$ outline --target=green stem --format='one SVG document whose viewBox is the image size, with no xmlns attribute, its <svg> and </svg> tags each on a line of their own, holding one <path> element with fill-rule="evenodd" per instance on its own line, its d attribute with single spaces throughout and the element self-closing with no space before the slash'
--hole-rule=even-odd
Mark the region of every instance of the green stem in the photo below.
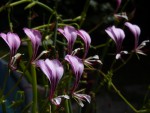
<svg viewBox="0 0 150 113">
<path fill-rule="evenodd" d="M 20 0 L 15 2 L 14 2 L 10 4 L 9 3 L 9 7 L 13 7 L 14 6 L 19 5 L 26 2 L 31 2 L 31 0 Z"/>
<path fill-rule="evenodd" d="M 116 87 L 111 81 L 111 85 L 112 87 L 115 91 L 123 100 L 135 113 L 146 113 L 148 111 L 146 110 L 138 110 L 126 99 Z"/>
<path fill-rule="evenodd" d="M 34 65 L 31 65 L 31 69 L 32 79 L 32 84 L 33 96 L 33 100 L 32 113 L 37 113 L 37 80 L 36 73 L 36 69 Z"/>
<path fill-rule="evenodd" d="M 65 111 L 66 113 L 70 113 L 69 104 L 69 100 L 67 98 L 65 101 Z"/>
<path fill-rule="evenodd" d="M 53 44 L 54 48 L 54 57 L 56 57 L 56 46 L 57 34 L 58 25 L 57 12 L 55 15 L 55 20 L 56 18 L 55 23 L 54 36 L 54 42 Z"/>
<path fill-rule="evenodd" d="M 50 12 L 51 13 L 55 12 L 52 10 L 54 9 L 52 9 L 48 6 L 38 1 L 35 1 L 36 4 L 44 8 Z"/>
<path fill-rule="evenodd" d="M 7 113 L 5 102 L 5 100 L 3 100 L 2 104 L 1 102 L 2 108 L 3 113 Z"/>
<path fill-rule="evenodd" d="M 147 113 L 147 110 L 138 110 L 126 99 L 116 87 L 111 80 L 106 74 L 101 71 L 98 72 L 101 73 L 105 78 L 105 80 L 106 78 L 109 84 L 109 85 L 113 86 L 112 87 L 115 91 L 127 105 L 136 113 Z"/>
<path fill-rule="evenodd" d="M 8 12 L 8 19 L 10 31 L 13 32 L 13 24 L 12 24 L 10 16 L 11 16 L 11 9 L 9 7 Z"/>
<path fill-rule="evenodd" d="M 129 62 L 130 59 L 132 58 L 133 54 L 132 52 L 130 55 L 125 62 L 126 63 L 122 63 L 120 66 L 113 70 L 113 72 L 115 72 L 125 65 L 128 61 Z"/>
<path fill-rule="evenodd" d="M 86 2 L 83 10 L 81 14 L 81 16 L 80 27 L 81 27 L 86 17 L 86 13 L 87 13 L 89 6 L 90 0 L 86 0 Z"/>
</svg>

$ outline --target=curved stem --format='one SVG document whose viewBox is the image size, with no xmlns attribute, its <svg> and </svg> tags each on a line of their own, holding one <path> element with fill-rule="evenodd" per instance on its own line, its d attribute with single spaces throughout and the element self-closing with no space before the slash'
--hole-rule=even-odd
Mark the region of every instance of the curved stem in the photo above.
<svg viewBox="0 0 150 113">
<path fill-rule="evenodd" d="M 38 1 L 35 1 L 36 4 L 44 8 L 50 12 L 51 13 L 55 12 L 52 10 L 54 9 L 52 9 L 48 6 Z"/>
<path fill-rule="evenodd" d="M 115 91 L 123 100 L 135 113 L 146 113 L 148 111 L 146 110 L 138 110 L 126 99 L 116 87 L 111 81 L 111 85 L 112 87 Z"/>
<path fill-rule="evenodd" d="M 22 4 L 23 3 L 27 2 L 31 2 L 31 0 L 19 0 L 21 1 L 17 1 L 10 4 L 7 6 L 11 7 Z"/>
<path fill-rule="evenodd" d="M 106 78 L 108 82 L 106 83 L 109 83 L 110 87 L 111 85 L 112 87 L 115 91 L 127 105 L 136 113 L 147 113 L 147 110 L 138 110 L 126 99 L 116 87 L 113 83 L 112 80 L 107 76 L 109 75 L 107 75 L 101 71 L 98 72 L 100 73 L 104 76 L 105 80 Z"/>
</svg>

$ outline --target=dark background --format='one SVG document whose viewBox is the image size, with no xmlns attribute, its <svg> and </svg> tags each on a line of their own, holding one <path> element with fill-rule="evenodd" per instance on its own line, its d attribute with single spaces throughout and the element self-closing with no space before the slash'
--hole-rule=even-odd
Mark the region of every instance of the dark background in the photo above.
<svg viewBox="0 0 150 113">
<path fill-rule="evenodd" d="M 104 30 L 111 25 L 116 24 L 113 15 L 116 5 L 115 0 L 90 0 L 92 1 L 89 7 L 87 14 L 86 19 L 81 28 L 89 32 L 92 39 L 92 45 L 94 46 L 105 43 L 109 39 L 107 35 Z M 117 87 L 127 96 L 128 96 L 126 86 L 140 85 L 143 86 L 142 92 L 145 93 L 148 89 L 150 81 L 150 43 L 148 46 L 144 49 L 148 56 L 139 55 L 139 60 L 135 54 L 132 59 L 123 67 L 118 71 L 114 73 L 113 80 Z M 141 29 L 141 33 L 140 37 L 139 44 L 144 40 L 150 39 L 150 28 L 149 30 L 150 22 L 150 8 L 148 0 L 130 0 L 123 11 L 127 13 L 129 17 L 129 21 L 134 24 L 137 24 Z M 58 14 L 61 14 L 63 19 L 67 19 L 74 18 L 80 15 L 83 9 L 86 0 L 58 0 L 57 6 L 55 6 L 55 0 L 39 0 L 48 5 L 52 8 L 56 7 Z M 20 37 L 24 37 L 23 28 L 28 27 L 29 13 L 29 9 L 25 10 L 24 11 L 24 7 L 29 3 L 27 3 L 20 5 L 11 8 L 10 17 L 14 27 L 13 28 L 14 32 L 18 33 Z M 44 9 L 36 6 L 31 9 L 32 13 L 32 23 L 31 27 L 35 27 L 47 23 L 50 16 L 50 13 Z M 0 32 L 5 32 L 6 34 L 10 30 L 8 22 L 8 9 L 6 8 L 0 12 Z M 134 39 L 132 35 L 126 30 L 126 39 L 124 43 L 124 48 L 131 49 L 134 43 Z M 103 64 L 102 68 L 106 72 L 111 63 L 114 56 L 109 55 L 103 59 Z M 0 46 L 1 44 L 0 54 L 2 57 L 2 54 L 9 50 L 7 46 L 1 38 L 0 41 Z M 93 50 L 89 51 L 88 56 L 98 54 L 102 59 L 103 48 L 101 49 Z M 8 1 L 6 0 L 0 0 L 0 6 L 4 6 Z M 124 4 L 128 0 L 122 0 L 121 8 Z M 109 48 L 110 53 L 116 49 Z M 123 25 L 124 20 L 118 25 L 119 26 Z M 55 22 L 55 19 L 52 19 L 52 22 Z M 11 0 L 9 1 L 13 2 L 16 0 Z M 118 12 L 122 9 L 120 8 Z M 97 28 L 94 30 L 92 29 Z"/>
</svg>

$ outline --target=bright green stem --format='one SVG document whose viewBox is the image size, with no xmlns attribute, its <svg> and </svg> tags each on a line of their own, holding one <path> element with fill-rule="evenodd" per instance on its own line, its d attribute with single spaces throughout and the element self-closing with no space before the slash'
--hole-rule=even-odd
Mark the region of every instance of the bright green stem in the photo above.
<svg viewBox="0 0 150 113">
<path fill-rule="evenodd" d="M 32 84 L 33 96 L 33 100 L 32 113 L 37 113 L 37 82 L 36 73 L 36 69 L 34 65 L 31 65 L 31 72 L 32 76 L 31 74 L 32 78 Z"/>
</svg>

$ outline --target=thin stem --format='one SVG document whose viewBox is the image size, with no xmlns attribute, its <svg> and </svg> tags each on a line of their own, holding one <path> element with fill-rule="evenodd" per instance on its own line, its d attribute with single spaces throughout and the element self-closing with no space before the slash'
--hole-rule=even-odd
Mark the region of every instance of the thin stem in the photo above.
<svg viewBox="0 0 150 113">
<path fill-rule="evenodd" d="M 130 55 L 125 62 L 126 63 L 122 63 L 120 66 L 113 70 L 113 72 L 115 72 L 125 65 L 128 61 L 129 62 L 130 59 L 132 58 L 133 54 L 132 52 Z"/>
<path fill-rule="evenodd" d="M 67 98 L 65 101 L 65 109 L 66 113 L 70 113 L 69 104 L 69 100 Z"/>
<path fill-rule="evenodd" d="M 107 83 L 109 83 L 109 86 L 110 84 L 115 91 L 127 105 L 136 113 L 145 113 L 148 111 L 146 110 L 138 110 L 126 99 L 116 87 L 108 76 L 109 75 L 107 75 L 101 71 L 98 71 L 105 77 L 103 78 L 107 79 Z"/>
<path fill-rule="evenodd" d="M 135 113 L 146 113 L 148 111 L 146 110 L 138 110 L 126 99 L 116 87 L 111 81 L 111 85 L 112 87 L 115 91 L 123 100 Z"/>
<path fill-rule="evenodd" d="M 54 47 L 54 51 L 55 53 L 54 54 L 56 58 L 56 46 L 57 34 L 58 25 L 57 14 L 56 15 L 55 27 L 54 32 L 54 41 L 53 45 Z"/>
<path fill-rule="evenodd" d="M 37 80 L 36 73 L 36 69 L 34 65 L 31 65 L 31 71 L 32 77 L 32 81 L 33 95 L 33 100 L 32 113 L 37 113 Z"/>
<path fill-rule="evenodd" d="M 81 14 L 81 16 L 80 27 L 81 27 L 86 17 L 86 13 L 87 13 L 89 6 L 90 0 L 86 0 L 86 2 L 83 10 Z"/>
<path fill-rule="evenodd" d="M 26 2 L 31 2 L 31 0 L 21 0 L 14 2 L 8 5 L 10 7 L 16 6 Z"/>
<path fill-rule="evenodd" d="M 13 32 L 13 25 L 10 18 L 11 13 L 11 9 L 9 7 L 8 12 L 8 19 L 10 31 Z"/>
<path fill-rule="evenodd" d="M 48 6 L 38 1 L 35 1 L 36 4 L 44 8 L 50 12 L 51 13 L 55 12 L 52 10 L 54 9 L 52 9 Z"/>
</svg>

